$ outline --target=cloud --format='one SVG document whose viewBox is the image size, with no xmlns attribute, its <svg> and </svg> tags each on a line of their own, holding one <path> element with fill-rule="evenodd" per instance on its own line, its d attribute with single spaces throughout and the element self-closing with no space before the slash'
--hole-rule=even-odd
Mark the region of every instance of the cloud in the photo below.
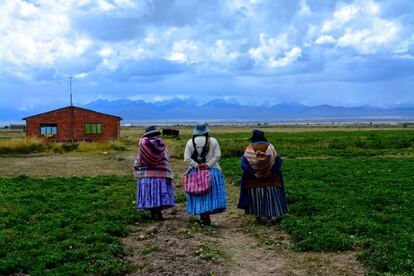
<svg viewBox="0 0 414 276">
<path fill-rule="evenodd" d="M 186 96 L 201 93 L 206 97 L 227 95 L 231 90 L 232 96 L 247 99 L 256 95 L 258 90 L 265 91 L 270 97 L 276 88 L 283 95 L 303 100 L 301 89 L 295 89 L 299 80 L 303 80 L 314 89 L 324 90 L 325 82 L 372 83 L 388 80 L 398 87 L 397 79 L 409 78 L 412 71 L 412 58 L 414 54 L 414 2 L 409 0 L 363 1 L 359 0 L 311 1 L 232 0 L 228 1 L 156 0 L 43 0 L 33 1 L 5 0 L 0 3 L 0 81 L 16 88 L 15 93 L 32 98 L 34 92 L 43 95 L 42 89 L 30 89 L 35 83 L 55 88 L 70 73 L 78 77 L 77 81 L 86 91 L 82 99 L 101 97 L 112 98 L 163 93 L 163 97 L 173 97 L 174 93 Z M 8 101 L 11 97 L 2 97 L 0 103 Z M 408 88 L 404 84 L 401 94 Z M 326 101 L 331 98 L 327 92 Z"/>
<path fill-rule="evenodd" d="M 316 44 L 332 44 L 339 47 L 351 47 L 361 54 L 371 54 L 387 52 L 390 53 L 400 52 L 407 48 L 408 41 L 404 36 L 403 26 L 399 23 L 398 18 L 381 18 L 381 12 L 382 10 L 379 4 L 372 1 L 344 5 L 336 9 L 330 19 L 324 20 L 320 31 L 320 35 L 315 41 Z"/>
<path fill-rule="evenodd" d="M 271 61 L 269 65 L 273 68 L 285 67 L 296 61 L 301 55 L 302 53 L 302 49 L 297 47 L 295 47 L 290 50 L 290 51 L 284 53 L 284 56 L 281 58 L 276 59 Z"/>
<path fill-rule="evenodd" d="M 315 43 L 320 45 L 323 44 L 334 44 L 336 43 L 336 39 L 329 35 L 323 35 L 319 36 L 316 40 Z"/>
</svg>

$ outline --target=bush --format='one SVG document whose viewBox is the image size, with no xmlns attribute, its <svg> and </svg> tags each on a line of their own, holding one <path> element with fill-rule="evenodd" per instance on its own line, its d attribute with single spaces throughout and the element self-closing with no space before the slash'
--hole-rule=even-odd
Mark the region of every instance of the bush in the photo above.
<svg viewBox="0 0 414 276">
<path fill-rule="evenodd" d="M 43 142 L 35 139 L 24 139 L 20 140 L 16 139 L 10 139 L 12 140 L 5 141 L 1 141 L 0 144 L 0 154 L 27 154 L 41 152 L 45 151 L 47 149 L 47 145 Z"/>
<path fill-rule="evenodd" d="M 75 143 L 64 143 L 66 144 L 62 144 L 61 147 L 64 152 L 67 152 L 76 150 L 79 146 L 79 144 Z"/>
</svg>

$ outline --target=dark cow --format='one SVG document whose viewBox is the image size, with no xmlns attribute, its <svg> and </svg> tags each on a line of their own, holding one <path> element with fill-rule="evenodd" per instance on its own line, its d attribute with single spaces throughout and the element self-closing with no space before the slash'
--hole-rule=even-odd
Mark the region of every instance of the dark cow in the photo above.
<svg viewBox="0 0 414 276">
<path fill-rule="evenodd" d="M 162 135 L 165 136 L 179 137 L 179 130 L 173 129 L 163 129 L 162 131 Z"/>
</svg>

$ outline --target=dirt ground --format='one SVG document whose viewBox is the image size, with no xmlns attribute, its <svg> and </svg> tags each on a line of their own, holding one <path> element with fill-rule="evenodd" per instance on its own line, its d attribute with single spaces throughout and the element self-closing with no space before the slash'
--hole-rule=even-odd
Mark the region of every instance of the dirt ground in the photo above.
<svg viewBox="0 0 414 276">
<path fill-rule="evenodd" d="M 175 207 L 164 211 L 164 220 L 160 222 L 145 223 L 132 226 L 132 234 L 123 240 L 124 245 L 131 250 L 131 254 L 127 259 L 136 270 L 129 275 L 364 275 L 365 271 L 361 264 L 355 259 L 356 252 L 318 253 L 312 252 L 297 252 L 292 249 L 292 242 L 290 236 L 281 230 L 279 225 L 269 226 L 255 224 L 252 217 L 245 216 L 242 211 L 236 208 L 238 193 L 238 188 L 231 184 L 227 184 L 228 209 L 223 213 L 212 216 L 213 226 L 209 227 L 202 227 L 196 222 L 197 216 L 188 216 L 185 210 L 185 203 L 180 203 Z M 185 169 L 181 163 L 174 159 L 172 163 L 175 174 L 175 191 L 181 193 L 182 189 L 181 176 Z"/>
<path fill-rule="evenodd" d="M 319 253 L 311 252 L 297 252 L 293 250 L 290 236 L 281 230 L 280 225 L 268 226 L 254 223 L 254 219 L 236 208 L 239 188 L 227 182 L 228 209 L 223 213 L 212 216 L 213 226 L 203 227 L 199 225 L 195 216 L 189 217 L 185 211 L 185 203 L 178 203 L 176 207 L 164 211 L 165 220 L 144 223 L 131 226 L 132 233 L 121 241 L 131 254 L 126 258 L 132 267 L 130 275 L 363 275 L 366 271 L 356 259 L 356 252 Z M 15 157 L 0 158 L 0 175 L 10 177 L 23 174 L 36 177 L 55 177 L 109 175 L 113 174 L 132 177 L 132 162 L 135 157 L 133 153 L 83 154 L 71 153 L 58 155 Z M 174 172 L 176 194 L 183 194 L 182 178 L 185 168 L 183 161 L 175 159 L 170 161 Z"/>
</svg>

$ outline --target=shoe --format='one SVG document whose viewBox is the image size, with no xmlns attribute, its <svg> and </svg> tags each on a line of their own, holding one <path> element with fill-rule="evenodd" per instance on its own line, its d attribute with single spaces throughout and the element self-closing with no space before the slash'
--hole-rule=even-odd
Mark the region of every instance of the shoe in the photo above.
<svg viewBox="0 0 414 276">
<path fill-rule="evenodd" d="M 160 221 L 163 220 L 163 216 L 161 211 L 156 211 L 156 219 Z"/>
<path fill-rule="evenodd" d="M 210 215 L 207 215 L 205 219 L 206 220 L 205 225 L 207 226 L 211 226 L 211 220 Z"/>
<path fill-rule="evenodd" d="M 200 217 L 201 224 L 204 226 L 211 226 L 211 220 L 209 214 L 201 214 Z"/>
<path fill-rule="evenodd" d="M 266 221 L 266 225 L 269 226 L 273 225 L 272 224 L 272 217 L 267 217 Z"/>
<path fill-rule="evenodd" d="M 155 210 L 150 210 L 151 215 L 151 219 L 154 220 L 156 219 L 156 214 Z"/>
</svg>

